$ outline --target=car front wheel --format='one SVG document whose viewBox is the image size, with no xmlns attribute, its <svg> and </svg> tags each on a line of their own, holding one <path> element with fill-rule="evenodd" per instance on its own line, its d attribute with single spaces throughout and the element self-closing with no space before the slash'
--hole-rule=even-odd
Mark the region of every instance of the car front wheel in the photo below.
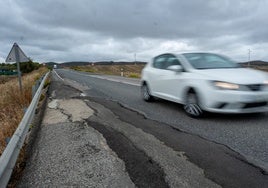
<svg viewBox="0 0 268 188">
<path fill-rule="evenodd" d="M 184 110 L 186 113 L 188 115 L 195 118 L 201 117 L 203 115 L 203 111 L 199 105 L 198 97 L 197 96 L 195 92 L 192 91 L 188 93 L 186 97 L 185 105 L 184 106 Z"/>
<path fill-rule="evenodd" d="M 143 84 L 141 88 L 141 93 L 144 100 L 148 102 L 153 100 L 153 96 L 151 96 L 150 90 L 148 86 L 146 85 L 148 84 Z"/>
</svg>

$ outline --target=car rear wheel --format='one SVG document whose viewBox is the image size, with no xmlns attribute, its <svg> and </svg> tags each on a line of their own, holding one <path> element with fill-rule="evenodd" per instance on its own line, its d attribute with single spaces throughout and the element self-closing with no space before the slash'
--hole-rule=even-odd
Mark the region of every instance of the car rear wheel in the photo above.
<svg viewBox="0 0 268 188">
<path fill-rule="evenodd" d="M 150 90 L 148 86 L 146 85 L 148 84 L 143 84 L 141 88 L 141 91 L 143 99 L 148 102 L 153 101 L 154 97 L 153 99 L 153 96 L 151 96 Z"/>
<path fill-rule="evenodd" d="M 186 99 L 186 101 L 184 106 L 184 110 L 186 113 L 188 115 L 195 118 L 201 117 L 203 114 L 204 113 L 199 104 L 198 98 L 195 92 L 191 91 L 187 94 Z"/>
</svg>

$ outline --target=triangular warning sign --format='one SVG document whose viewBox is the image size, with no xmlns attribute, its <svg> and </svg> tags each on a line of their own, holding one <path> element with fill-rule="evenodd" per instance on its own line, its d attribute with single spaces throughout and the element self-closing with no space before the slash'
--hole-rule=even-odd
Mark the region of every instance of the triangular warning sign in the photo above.
<svg viewBox="0 0 268 188">
<path fill-rule="evenodd" d="M 19 44 L 14 43 L 14 44 L 6 59 L 6 62 L 28 62 L 29 60 L 29 59 L 21 49 L 18 45 Z"/>
</svg>

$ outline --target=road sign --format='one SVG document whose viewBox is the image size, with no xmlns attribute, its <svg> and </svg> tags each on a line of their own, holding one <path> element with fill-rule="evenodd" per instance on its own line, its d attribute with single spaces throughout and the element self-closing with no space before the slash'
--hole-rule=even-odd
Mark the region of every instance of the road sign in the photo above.
<svg viewBox="0 0 268 188">
<path fill-rule="evenodd" d="M 29 60 L 29 59 L 21 49 L 18 45 L 19 44 L 14 43 L 14 44 L 6 59 L 6 62 L 28 62 Z"/>
<path fill-rule="evenodd" d="M 17 64 L 18 77 L 20 90 L 22 93 L 22 83 L 21 79 L 20 64 L 18 63 L 23 62 L 28 62 L 29 60 L 29 59 L 21 49 L 18 45 L 19 44 L 14 43 L 14 44 L 6 59 L 6 62 L 16 62 Z"/>
</svg>

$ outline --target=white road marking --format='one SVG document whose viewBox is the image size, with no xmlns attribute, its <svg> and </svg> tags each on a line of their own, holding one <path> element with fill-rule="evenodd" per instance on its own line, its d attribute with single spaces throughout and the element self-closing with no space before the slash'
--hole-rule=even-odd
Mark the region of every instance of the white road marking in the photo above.
<svg viewBox="0 0 268 188">
<path fill-rule="evenodd" d="M 59 75 L 55 70 L 53 70 L 56 75 L 63 81 L 65 80 L 61 77 Z"/>
<path fill-rule="evenodd" d="M 136 86 L 140 86 L 140 84 L 137 84 L 126 81 L 119 80 L 111 78 L 104 77 L 97 75 L 88 75 L 80 73 L 74 71 L 75 73 L 80 75 L 85 76 L 97 78 L 101 79 L 115 82 L 120 83 L 131 85 Z"/>
</svg>

